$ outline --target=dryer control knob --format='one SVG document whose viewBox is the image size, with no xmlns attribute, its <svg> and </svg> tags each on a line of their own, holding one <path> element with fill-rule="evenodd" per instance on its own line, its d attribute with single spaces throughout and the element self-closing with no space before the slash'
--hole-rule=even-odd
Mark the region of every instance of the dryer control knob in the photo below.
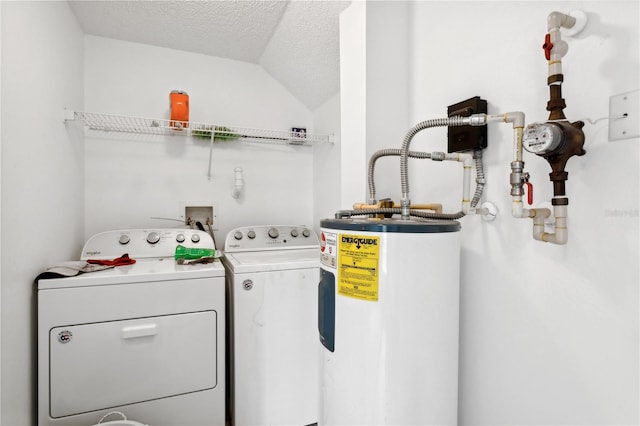
<svg viewBox="0 0 640 426">
<path fill-rule="evenodd" d="M 234 238 L 237 240 L 241 240 L 243 238 L 243 234 L 239 231 L 236 231 L 234 234 Z"/>
<path fill-rule="evenodd" d="M 269 237 L 274 239 L 278 237 L 279 236 L 279 232 L 277 228 L 270 228 L 268 231 L 268 235 Z"/>
<path fill-rule="evenodd" d="M 198 243 L 200 240 L 200 236 L 197 234 L 193 234 L 191 237 L 191 241 L 194 243 Z"/>
<path fill-rule="evenodd" d="M 299 234 L 297 230 L 296 229 L 292 229 L 290 233 L 291 236 L 293 237 L 297 237 Z"/>
<path fill-rule="evenodd" d="M 147 242 L 151 244 L 157 244 L 160 239 L 160 234 L 154 230 L 147 235 Z"/>
<path fill-rule="evenodd" d="M 181 243 L 185 241 L 185 237 L 183 233 L 182 235 L 181 233 L 176 236 L 176 241 L 179 243 Z"/>
<path fill-rule="evenodd" d="M 254 239 L 256 237 L 256 233 L 252 230 L 247 232 L 247 237 L 250 239 Z"/>
<path fill-rule="evenodd" d="M 129 235 L 124 234 L 120 236 L 119 241 L 120 244 L 125 245 L 129 243 L 130 242 L 130 238 Z"/>
<path fill-rule="evenodd" d="M 309 237 L 310 235 L 310 231 L 308 229 L 304 229 L 302 233 L 304 237 Z"/>
</svg>

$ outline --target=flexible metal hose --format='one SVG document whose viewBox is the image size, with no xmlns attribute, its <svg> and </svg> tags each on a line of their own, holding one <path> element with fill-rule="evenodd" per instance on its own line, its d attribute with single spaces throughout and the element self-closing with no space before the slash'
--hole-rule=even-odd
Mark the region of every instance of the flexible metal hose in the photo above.
<svg viewBox="0 0 640 426">
<path fill-rule="evenodd" d="M 399 149 L 384 149 L 376 152 L 370 158 L 368 166 L 368 177 L 369 199 L 369 203 L 374 204 L 377 202 L 376 197 L 376 192 L 374 179 L 375 165 L 377 159 L 386 156 L 400 156 L 403 150 Z M 427 159 L 431 158 L 431 154 L 426 152 L 409 151 L 408 157 L 412 158 Z"/>
<path fill-rule="evenodd" d="M 410 207 L 408 168 L 408 158 L 409 148 L 411 141 L 416 134 L 422 130 L 434 127 L 459 126 L 469 124 L 470 117 L 463 117 L 457 116 L 455 117 L 427 120 L 419 123 L 410 129 L 405 136 L 402 147 L 400 164 L 402 192 L 401 206 L 402 210 L 401 214 L 403 219 L 408 219 L 410 215 L 409 211 Z"/>
<path fill-rule="evenodd" d="M 472 208 L 476 207 L 482 196 L 483 191 L 485 183 L 485 180 L 483 166 L 483 158 L 482 149 L 474 149 L 474 155 L 476 174 L 476 187 L 475 191 L 474 196 L 470 204 Z"/>
<path fill-rule="evenodd" d="M 414 136 L 419 132 L 425 129 L 435 127 L 459 126 L 468 124 L 468 116 L 466 119 L 462 117 L 449 117 L 451 118 L 434 119 L 421 122 L 416 125 L 408 131 L 404 138 L 401 153 L 401 181 L 403 198 L 407 198 L 409 193 L 408 168 L 409 146 Z"/>
<path fill-rule="evenodd" d="M 335 218 L 337 219 L 348 218 L 352 216 L 359 216 L 377 214 L 402 214 L 402 208 L 376 208 L 374 209 L 366 209 L 342 210 L 335 213 Z M 465 216 L 465 213 L 461 211 L 453 214 L 430 213 L 423 210 L 411 209 L 409 211 L 410 216 L 439 220 L 456 220 Z"/>
</svg>

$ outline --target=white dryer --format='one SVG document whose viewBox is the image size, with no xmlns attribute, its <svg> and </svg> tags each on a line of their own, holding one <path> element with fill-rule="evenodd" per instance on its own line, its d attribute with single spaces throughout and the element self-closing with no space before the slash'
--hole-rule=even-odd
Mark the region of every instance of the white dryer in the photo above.
<svg viewBox="0 0 640 426">
<path fill-rule="evenodd" d="M 135 264 L 63 278 L 41 279 L 37 282 L 38 322 L 38 425 L 94 425 L 110 411 L 123 412 L 128 418 L 151 426 L 225 425 L 225 270 L 220 261 L 206 264 L 178 264 L 173 257 L 177 243 L 189 247 L 214 248 L 213 240 L 206 232 L 181 229 L 111 231 L 95 235 L 86 242 L 81 259 L 116 259 L 127 253 Z"/>
<path fill-rule="evenodd" d="M 263 425 L 306 425 L 317 423 L 318 412 L 320 344 L 317 335 L 317 300 L 320 262 L 319 241 L 313 230 L 304 226 L 256 226 L 238 228 L 228 233 L 225 244 L 224 264 L 227 269 L 228 306 L 230 340 L 228 361 L 230 384 L 231 418 L 234 426 Z"/>
</svg>

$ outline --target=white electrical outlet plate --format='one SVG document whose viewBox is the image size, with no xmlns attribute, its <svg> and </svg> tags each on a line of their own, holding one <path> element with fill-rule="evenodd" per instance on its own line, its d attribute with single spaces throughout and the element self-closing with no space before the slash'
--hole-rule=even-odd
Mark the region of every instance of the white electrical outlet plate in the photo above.
<svg viewBox="0 0 640 426">
<path fill-rule="evenodd" d="M 609 141 L 623 140 L 625 139 L 636 138 L 640 136 L 640 90 L 635 90 L 610 97 L 609 112 Z"/>
</svg>

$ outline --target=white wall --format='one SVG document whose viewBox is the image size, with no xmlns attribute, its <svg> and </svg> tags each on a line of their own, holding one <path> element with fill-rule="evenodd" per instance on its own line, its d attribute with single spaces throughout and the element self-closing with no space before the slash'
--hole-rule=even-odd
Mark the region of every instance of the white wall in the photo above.
<svg viewBox="0 0 640 426">
<path fill-rule="evenodd" d="M 390 2 L 384 1 L 367 8 L 366 15 L 366 68 L 366 160 L 378 150 L 390 148 L 400 148 L 405 133 L 409 126 L 409 80 L 411 47 L 409 30 L 411 2 Z M 383 157 L 376 162 L 375 169 L 376 199 L 391 198 L 400 190 L 399 171 L 399 157 Z M 368 202 L 369 190 L 366 196 L 360 200 Z"/>
<path fill-rule="evenodd" d="M 354 201 L 364 201 L 366 193 L 366 137 L 367 133 L 366 98 L 367 79 L 366 56 L 366 2 L 357 1 L 353 3 L 340 14 L 340 79 L 341 83 L 340 96 L 341 123 L 340 168 L 340 209 L 350 209 Z"/>
<path fill-rule="evenodd" d="M 513 156 L 511 131 L 506 125 L 491 126 L 486 158 L 488 186 L 485 198 L 495 202 L 502 213 L 494 223 L 482 223 L 474 217 L 464 218 L 461 295 L 460 421 L 464 424 L 635 424 L 639 422 L 638 358 L 638 235 L 639 192 L 624 189 L 638 185 L 638 139 L 608 143 L 606 121 L 585 127 L 587 154 L 568 161 L 569 243 L 565 246 L 554 246 L 532 240 L 530 221 L 512 219 L 509 214 L 509 163 Z M 608 116 L 608 96 L 638 88 L 639 16 L 638 2 L 504 3 L 415 3 L 414 26 L 413 121 L 441 115 L 447 105 L 474 95 L 481 95 L 489 101 L 489 113 L 524 110 L 528 122 L 547 119 L 547 66 L 541 47 L 546 29 L 546 18 L 552 10 L 584 9 L 590 16 L 589 26 L 577 38 L 568 39 L 569 51 L 563 61 L 565 112 L 570 120 Z M 548 179 L 549 167 L 546 161 L 528 154 L 524 157 L 535 188 L 536 205 L 552 197 L 552 186 Z M 439 196 L 454 203 L 455 186 L 444 185 Z M 444 43 L 433 42 L 454 28 L 455 34 Z M 451 16 L 474 25 L 454 25 Z M 421 193 L 426 194 L 431 190 L 426 184 Z M 629 213 L 618 217 L 612 212 Z"/>
<path fill-rule="evenodd" d="M 322 219 L 332 218 L 335 212 L 340 209 L 341 194 L 340 190 L 341 184 L 341 160 L 340 113 L 340 95 L 338 93 L 313 111 L 314 127 L 319 134 L 334 135 L 334 144 L 318 144 L 314 146 L 314 183 L 313 187 L 314 205 L 314 218 L 312 222 L 316 232 L 320 232 L 319 224 Z"/>
<path fill-rule="evenodd" d="M 341 123 L 342 133 L 341 158 L 341 209 L 351 209 L 355 202 L 369 202 L 369 193 L 367 184 L 368 160 L 372 154 L 381 149 L 401 147 L 403 138 L 409 124 L 409 109 L 410 35 L 409 30 L 411 2 L 368 2 L 354 2 L 340 15 L 341 29 Z M 377 162 L 375 168 L 376 195 L 378 199 L 390 197 L 400 188 L 398 158 L 386 157 Z"/>
<path fill-rule="evenodd" d="M 492 223 L 483 222 L 477 217 L 463 217 L 459 402 L 459 424 L 478 425 L 638 424 L 639 420 L 638 315 L 639 250 L 638 139 L 608 143 L 606 120 L 585 127 L 587 154 L 568 161 L 569 243 L 561 247 L 532 240 L 530 221 L 510 217 L 509 177 L 512 154 L 512 130 L 504 124 L 489 127 L 489 147 L 485 151 L 487 184 L 484 198 L 497 204 L 501 215 Z M 590 24 L 577 38 L 569 39 L 569 52 L 564 61 L 566 113 L 571 120 L 607 117 L 609 95 L 638 89 L 638 2 L 411 2 L 409 91 L 410 123 L 446 116 L 446 106 L 476 95 L 488 100 L 490 114 L 516 110 L 525 111 L 528 122 L 547 119 L 547 65 L 541 48 L 546 30 L 546 16 L 553 10 L 567 11 L 578 8 L 589 12 Z M 410 166 L 412 202 L 444 202 L 446 212 L 460 209 L 461 167 L 429 162 Z M 526 154 L 526 169 L 531 173 L 537 205 L 550 198 L 553 190 L 548 179 L 549 167 L 545 160 Z M 446 151 L 446 129 L 432 129 L 415 136 L 411 149 L 428 151 Z M 367 34 L 403 32 L 405 28 L 378 22 L 372 10 L 389 8 L 384 2 L 367 2 L 367 21 L 353 26 L 356 30 L 366 26 Z M 369 133 L 385 125 L 387 116 L 365 113 Z M 384 82 L 377 70 L 364 69 L 368 89 Z M 377 173 L 377 179 L 399 180 L 399 171 Z M 376 49 L 371 38 L 366 41 L 366 54 Z M 395 74 L 389 84 L 399 87 L 401 78 Z M 343 132 L 343 145 L 362 142 L 349 140 Z M 399 188 L 393 199 L 400 199 Z M 396 149 L 401 143 L 390 143 Z"/>
<path fill-rule="evenodd" d="M 0 224 L 1 222 L 1 215 L 2 209 L 1 192 L 2 176 L 1 171 L 2 133 L 2 60 L 2 43 L 0 43 Z M 2 355 L 1 357 L 2 349 L 2 329 L 1 306 L 1 290 L 0 293 L 0 384 L 2 383 Z M 0 422 L 2 418 L 2 386 L 0 385 Z M 2 33 L 2 7 L 0 7 L 0 36 Z M 0 246 L 0 278 L 2 271 L 2 256 L 1 243 Z M 2 233 L 1 226 L 0 227 L 0 242 Z"/>
<path fill-rule="evenodd" d="M 32 425 L 35 420 L 35 363 L 34 331 L 35 309 L 34 278 L 49 264 L 78 257 L 83 236 L 84 160 L 83 145 L 70 137 L 63 122 L 63 108 L 82 109 L 83 38 L 80 29 L 66 2 L 0 2 L 2 24 L 1 44 L 2 159 L 1 217 L 2 241 L 1 312 L 2 334 L 2 412 L 1 425 Z"/>
<path fill-rule="evenodd" d="M 86 139 L 86 215 L 85 236 L 109 229 L 182 226 L 178 222 L 150 219 L 154 217 L 183 218 L 185 203 L 199 202 L 214 206 L 217 245 L 221 247 L 227 232 L 237 226 L 264 224 L 310 224 L 313 220 L 313 149 L 309 147 L 247 144 L 235 141 L 216 144 L 213 151 L 212 178 L 207 179 L 209 144 L 192 138 L 119 136 L 113 138 L 91 137 Z M 292 127 L 306 127 L 309 132 L 314 132 L 312 113 L 261 68 L 253 64 L 92 36 L 85 36 L 85 102 L 87 111 L 121 115 L 169 119 L 169 92 L 174 89 L 186 91 L 189 95 L 191 121 L 216 124 L 287 131 Z M 245 187 L 244 196 L 237 200 L 231 197 L 235 167 L 239 166 L 244 170 Z"/>
</svg>

